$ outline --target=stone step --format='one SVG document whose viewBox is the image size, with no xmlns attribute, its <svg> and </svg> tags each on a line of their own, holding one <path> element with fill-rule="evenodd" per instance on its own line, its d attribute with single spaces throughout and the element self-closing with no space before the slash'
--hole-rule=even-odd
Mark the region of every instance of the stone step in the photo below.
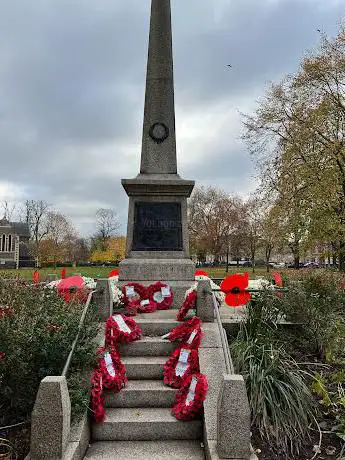
<svg viewBox="0 0 345 460">
<path fill-rule="evenodd" d="M 196 441 L 188 440 L 167 441 L 118 441 L 98 442 L 91 444 L 84 458 L 87 460 L 106 460 L 110 459 L 127 460 L 205 460 L 204 450 L 201 446 L 200 442 Z"/>
<path fill-rule="evenodd" d="M 160 319 L 176 321 L 177 310 L 171 309 L 167 309 L 169 310 L 158 310 L 154 312 L 150 313 L 140 313 L 132 318 L 136 321 L 143 319 L 150 320 L 155 320 Z M 186 317 L 186 318 L 190 318 L 194 315 L 193 311 L 189 311 Z"/>
<path fill-rule="evenodd" d="M 108 408 L 105 412 L 105 418 L 103 423 L 99 424 L 92 423 L 92 439 L 95 441 L 129 441 L 136 440 L 140 441 L 169 440 L 192 440 L 201 439 L 202 435 L 202 427 L 201 420 L 194 420 L 187 422 L 181 422 L 171 415 L 171 408 Z"/>
<path fill-rule="evenodd" d="M 167 361 L 167 357 L 158 356 L 138 357 L 128 356 L 130 357 L 123 357 L 122 360 L 126 368 L 127 374 L 128 379 L 134 380 L 138 380 L 163 379 L 163 367 L 166 361 Z"/>
<path fill-rule="evenodd" d="M 176 320 L 170 319 L 155 319 L 154 321 L 151 319 L 136 319 L 136 321 L 141 328 L 143 335 L 152 337 L 157 336 L 162 336 L 168 333 L 173 329 L 180 324 L 182 324 Z"/>
<path fill-rule="evenodd" d="M 159 337 L 142 337 L 142 340 L 132 342 L 127 344 L 121 345 L 120 350 L 120 355 L 124 357 L 127 356 L 140 356 L 144 357 L 149 356 L 169 356 L 172 351 L 176 348 L 176 344 L 172 343 L 167 340 L 164 340 Z"/>
<path fill-rule="evenodd" d="M 164 385 L 163 381 L 157 380 L 129 380 L 129 381 L 125 388 L 118 393 L 114 393 L 110 391 L 105 391 L 105 407 L 109 407 L 113 408 L 120 407 L 124 408 L 143 407 L 160 407 L 171 408 L 175 399 L 176 394 L 178 390 L 169 387 Z"/>
</svg>

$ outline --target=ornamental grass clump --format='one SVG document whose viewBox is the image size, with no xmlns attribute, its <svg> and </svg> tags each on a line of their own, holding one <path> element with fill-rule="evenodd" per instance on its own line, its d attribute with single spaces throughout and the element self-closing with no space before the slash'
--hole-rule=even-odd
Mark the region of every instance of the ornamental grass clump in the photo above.
<svg viewBox="0 0 345 460">
<path fill-rule="evenodd" d="M 252 425 L 256 426 L 261 436 L 268 441 L 274 449 L 287 458 L 294 458 L 293 454 L 297 454 L 302 443 L 308 436 L 308 426 L 314 421 L 315 411 L 311 393 L 304 379 L 303 372 L 294 360 L 280 348 L 267 344 L 262 343 L 258 340 L 250 339 L 246 341 L 237 341 L 231 346 L 236 370 L 243 375 L 246 382 L 247 390 L 252 416 Z"/>
<path fill-rule="evenodd" d="M 278 341 L 277 322 L 281 314 L 275 303 L 278 298 L 273 292 L 265 291 L 258 297 L 249 303 L 244 321 L 241 326 L 239 334 L 231 346 L 231 351 L 236 371 L 244 376 L 252 417 L 252 426 L 256 427 L 262 438 L 266 440 L 281 458 L 295 458 L 302 444 L 309 436 L 309 425 L 315 421 L 316 411 L 311 392 L 306 382 L 306 374 Z"/>
</svg>

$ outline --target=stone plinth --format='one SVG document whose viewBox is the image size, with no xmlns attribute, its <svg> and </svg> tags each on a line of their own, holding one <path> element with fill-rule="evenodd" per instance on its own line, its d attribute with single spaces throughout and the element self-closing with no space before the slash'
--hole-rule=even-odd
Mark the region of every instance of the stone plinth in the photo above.
<svg viewBox="0 0 345 460">
<path fill-rule="evenodd" d="M 251 456 L 250 447 L 250 427 L 251 417 L 245 383 L 242 375 L 224 375 L 218 401 L 217 447 L 218 454 L 220 458 L 231 459 L 247 459 Z"/>
<path fill-rule="evenodd" d="M 66 450 L 69 439 L 70 427 L 71 407 L 66 378 L 61 376 L 48 376 L 43 379 L 40 384 L 32 414 L 30 456 L 31 460 L 55 460 L 62 459 Z"/>
<path fill-rule="evenodd" d="M 129 197 L 129 205 L 126 250 L 126 259 L 120 263 L 120 281 L 145 281 L 150 280 L 159 281 L 194 281 L 195 266 L 189 257 L 189 242 L 187 216 L 187 198 L 191 193 L 195 181 L 185 181 L 176 175 L 171 176 L 166 174 L 159 175 L 155 174 L 147 175 L 140 174 L 137 178 L 129 180 L 123 180 L 122 183 Z"/>
</svg>

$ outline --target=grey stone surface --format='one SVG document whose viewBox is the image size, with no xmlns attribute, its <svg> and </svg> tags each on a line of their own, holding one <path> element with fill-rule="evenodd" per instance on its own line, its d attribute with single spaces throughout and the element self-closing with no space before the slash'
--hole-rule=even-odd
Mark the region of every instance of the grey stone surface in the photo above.
<svg viewBox="0 0 345 460">
<path fill-rule="evenodd" d="M 141 163 L 140 171 L 143 173 L 163 173 L 176 174 L 177 170 L 176 151 L 175 120 L 174 97 L 173 65 L 170 0 L 152 0 L 151 7 L 151 14 L 149 44 L 147 67 L 146 88 L 144 118 Z M 149 134 L 150 127 L 157 122 L 165 123 L 169 130 L 169 137 L 163 142 L 158 144 L 152 140 Z"/>
<path fill-rule="evenodd" d="M 182 179 L 178 174 L 139 174 L 133 179 L 122 179 L 122 184 L 128 195 L 133 197 L 138 196 L 148 195 L 152 197 L 157 196 L 164 200 L 165 196 L 170 198 L 176 196 L 178 202 L 181 196 L 188 198 L 191 194 L 195 184 L 195 181 Z"/>
<path fill-rule="evenodd" d="M 162 379 L 163 373 L 163 367 L 167 359 L 166 357 L 124 357 L 122 360 L 126 368 L 126 374 L 129 379 Z"/>
<path fill-rule="evenodd" d="M 93 295 L 92 301 L 99 307 L 99 312 L 102 319 L 105 320 L 112 314 L 113 302 L 112 294 L 108 278 L 98 278 L 97 281 L 96 291 Z"/>
<path fill-rule="evenodd" d="M 203 323 L 202 325 L 202 329 L 204 333 L 200 346 L 202 348 L 221 348 L 222 344 L 218 326 L 219 325 L 215 322 L 211 323 Z"/>
<path fill-rule="evenodd" d="M 126 344 L 121 345 L 119 350 L 122 357 L 127 356 L 169 356 L 172 351 L 176 348 L 176 344 L 170 342 L 159 337 L 142 337 L 141 341 L 136 341 Z"/>
<path fill-rule="evenodd" d="M 194 265 L 189 257 L 189 243 L 187 213 L 187 198 L 191 195 L 194 185 L 194 181 L 184 181 L 177 173 L 175 122 L 173 67 L 170 0 L 152 0 L 146 86 L 140 174 L 136 178 L 122 180 L 122 184 L 129 198 L 128 222 L 126 248 L 126 259 L 120 263 L 120 281 L 134 281 L 157 280 L 167 281 L 194 280 Z M 140 202 L 153 203 L 179 203 L 181 207 L 182 245 L 176 245 L 177 251 L 133 251 L 133 239 L 135 220 L 135 205 Z M 169 134 L 167 138 L 161 142 L 153 140 L 150 131 L 155 123 L 161 123 L 168 128 Z"/>
<path fill-rule="evenodd" d="M 65 453 L 69 439 L 70 427 L 71 407 L 66 378 L 61 376 L 48 376 L 43 379 L 40 384 L 31 418 L 31 437 L 30 452 L 31 460 L 61 459 Z"/>
<path fill-rule="evenodd" d="M 153 254 L 145 253 L 145 259 L 139 258 L 128 258 L 119 263 L 120 273 L 119 281 L 146 281 L 150 280 L 159 281 L 188 281 L 191 285 L 194 280 L 194 273 L 195 267 L 193 263 L 190 259 L 184 259 L 180 258 L 176 259 L 162 258 L 157 258 L 157 254 Z M 164 254 L 160 253 L 161 257 Z"/>
<path fill-rule="evenodd" d="M 165 440 L 200 439 L 202 434 L 202 425 L 200 420 L 195 420 L 188 422 L 181 422 L 171 415 L 171 408 L 121 408 L 111 409 L 107 408 L 106 414 L 103 424 L 93 424 L 92 433 L 93 440 L 100 441 L 123 440 L 127 441 L 132 440 Z"/>
<path fill-rule="evenodd" d="M 129 441 L 107 442 L 99 442 L 91 445 L 85 457 L 86 460 L 108 460 L 112 459 L 125 460 L 204 460 L 204 452 L 199 441 L 186 440 L 170 441 L 166 440 L 164 441 Z"/>
<path fill-rule="evenodd" d="M 176 321 L 177 312 L 178 314 L 177 309 L 170 309 L 166 310 L 158 310 L 152 313 L 142 313 L 138 314 L 135 318 L 135 320 L 140 322 L 142 320 L 150 321 L 154 324 L 157 320 L 166 320 L 170 321 L 174 323 L 181 324 L 181 322 Z M 190 319 L 194 315 L 194 311 L 192 310 L 187 313 L 186 318 Z"/>
<path fill-rule="evenodd" d="M 222 458 L 218 456 L 217 447 L 217 442 L 213 440 L 212 440 L 205 444 L 205 456 L 206 460 L 222 460 Z M 246 460 L 258 460 L 258 458 L 255 454 L 251 448 L 251 453 L 247 458 L 246 456 Z M 232 460 L 242 460 L 244 459 L 231 457 Z"/>
<path fill-rule="evenodd" d="M 67 446 L 67 448 L 64 455 L 63 460 L 81 460 L 83 457 L 80 452 L 80 447 L 79 442 L 69 442 Z"/>
<path fill-rule="evenodd" d="M 218 405 L 218 419 L 217 442 L 217 447 L 218 455 L 222 458 L 248 459 L 250 455 L 250 422 L 251 420 L 250 411 L 244 379 L 242 375 L 224 375 L 219 396 Z"/>
<path fill-rule="evenodd" d="M 203 280 L 198 282 L 197 293 L 197 314 L 203 322 L 213 322 L 215 317 L 211 286 L 209 280 Z"/>
<path fill-rule="evenodd" d="M 180 323 L 176 320 L 162 319 L 155 319 L 154 321 L 147 319 L 135 319 L 141 328 L 144 335 L 147 336 L 162 336 L 168 333 Z M 176 309 L 174 312 L 176 319 Z"/>
<path fill-rule="evenodd" d="M 125 408 L 134 407 L 162 407 L 171 408 L 173 404 L 177 391 L 177 390 L 167 386 L 160 380 L 130 380 L 124 389 L 120 393 L 116 393 L 109 391 L 105 392 L 105 403 L 106 407 L 114 407 L 112 408 L 121 407 Z"/>
<path fill-rule="evenodd" d="M 217 410 L 218 398 L 223 379 L 223 375 L 225 372 L 225 363 L 222 348 L 199 348 L 199 354 L 200 372 L 206 375 L 208 379 L 209 389 L 204 405 L 204 427 L 205 435 L 208 440 L 217 439 Z"/>
<path fill-rule="evenodd" d="M 91 428 L 87 410 L 84 414 L 82 419 L 74 423 L 71 427 L 69 439 L 69 444 L 78 442 L 78 447 L 76 450 L 76 454 L 78 459 L 82 459 L 88 447 L 90 439 L 91 433 Z"/>
</svg>

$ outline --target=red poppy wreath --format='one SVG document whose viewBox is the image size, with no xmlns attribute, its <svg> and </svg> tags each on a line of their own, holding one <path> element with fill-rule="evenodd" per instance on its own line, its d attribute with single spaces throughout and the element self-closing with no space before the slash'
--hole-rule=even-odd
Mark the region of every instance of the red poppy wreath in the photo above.
<svg viewBox="0 0 345 460">
<path fill-rule="evenodd" d="M 198 374 L 193 374 L 184 380 L 182 385 L 176 396 L 172 409 L 172 413 L 178 420 L 187 421 L 194 419 L 199 412 L 207 395 L 208 385 L 207 377 L 203 374 L 197 373 Z"/>
<path fill-rule="evenodd" d="M 129 301 L 125 308 L 125 312 L 124 312 L 126 316 L 134 316 L 137 314 L 140 304 L 141 301 L 139 300 L 131 300 L 133 301 Z"/>
<path fill-rule="evenodd" d="M 184 380 L 190 375 L 199 371 L 198 351 L 187 346 L 181 346 L 174 350 L 167 361 L 164 365 L 163 371 L 164 379 L 164 383 L 174 388 L 179 388 Z"/>
<path fill-rule="evenodd" d="M 106 347 L 116 347 L 120 343 L 128 343 L 137 340 L 141 338 L 142 331 L 138 324 L 134 320 L 123 315 L 117 314 L 119 315 L 114 315 L 108 318 L 105 328 L 105 343 Z"/>
<path fill-rule="evenodd" d="M 123 301 L 125 307 L 127 307 L 128 303 L 134 301 L 139 301 L 143 300 L 147 298 L 147 291 L 146 287 L 141 284 L 133 282 L 127 284 L 122 287 Z"/>
<path fill-rule="evenodd" d="M 201 320 L 196 315 L 194 317 L 175 327 L 170 333 L 162 337 L 167 339 L 172 342 L 177 341 L 186 343 L 191 348 L 197 349 L 200 345 L 203 334 L 201 328 Z"/>
<path fill-rule="evenodd" d="M 147 298 L 148 299 L 141 300 L 138 307 L 138 312 L 141 313 L 151 313 L 157 310 L 157 306 L 156 302 L 152 300 Z"/>
<path fill-rule="evenodd" d="M 98 370 L 102 377 L 102 383 L 104 388 L 111 390 L 115 392 L 119 392 L 123 388 L 127 382 L 126 371 L 125 367 L 121 361 L 119 353 L 113 348 L 108 349 L 104 348 L 100 348 L 97 352 L 98 357 L 97 360 L 98 366 Z"/>
<path fill-rule="evenodd" d="M 196 307 L 197 296 L 197 292 L 194 290 L 188 294 L 178 312 L 176 317 L 178 321 L 183 321 L 185 318 L 187 314 L 190 309 L 195 309 Z"/>
<path fill-rule="evenodd" d="M 170 308 L 172 304 L 173 300 L 173 293 L 170 286 L 167 284 L 162 283 L 159 281 L 147 287 L 147 292 L 148 298 L 156 303 L 158 310 L 165 310 Z"/>
<path fill-rule="evenodd" d="M 91 407 L 93 418 L 96 423 L 102 423 L 105 417 L 104 404 L 105 403 L 103 387 L 102 382 L 102 378 L 101 374 L 97 368 L 93 373 L 91 380 Z"/>
</svg>

